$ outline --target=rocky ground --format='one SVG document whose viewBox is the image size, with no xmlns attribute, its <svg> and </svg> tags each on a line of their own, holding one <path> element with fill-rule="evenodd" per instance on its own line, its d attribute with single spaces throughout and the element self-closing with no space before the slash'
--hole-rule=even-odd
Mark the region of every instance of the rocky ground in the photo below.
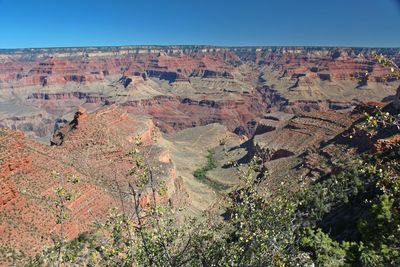
<svg viewBox="0 0 400 267">
<path fill-rule="evenodd" d="M 57 224 L 54 190 L 60 182 L 50 176 L 52 171 L 74 174 L 82 178 L 80 186 L 72 186 L 77 195 L 67 208 L 70 214 L 66 224 L 67 237 L 72 238 L 83 231 L 89 230 L 94 221 L 103 219 L 111 206 L 121 207 L 120 192 L 132 178 L 127 176 L 131 163 L 125 156 L 133 148 L 135 137 L 140 135 L 146 147 L 152 147 L 148 155 L 154 165 L 160 166 L 164 173 L 157 178 L 166 181 L 169 194 L 162 201 L 168 201 L 176 207 L 185 207 L 185 214 L 197 214 L 213 206 L 221 195 L 237 184 L 236 168 L 232 163 L 246 164 L 255 153 L 262 154 L 265 166 L 270 172 L 270 179 L 261 182 L 266 192 L 271 192 L 283 183 L 294 190 L 330 171 L 343 153 L 353 153 L 354 149 L 341 139 L 363 115 L 361 111 L 354 108 L 362 103 L 374 101 L 383 102 L 398 101 L 400 91 L 396 94 L 398 83 L 381 79 L 389 71 L 375 62 L 370 49 L 352 48 L 245 48 L 181 47 L 164 47 L 77 48 L 0 51 L 0 188 L 0 245 L 5 252 L 10 246 L 32 255 L 46 245 L 51 245 L 52 239 L 59 229 Z M 217 167 L 207 172 L 207 180 L 220 186 L 215 187 L 194 178 L 193 172 L 206 164 L 206 156 L 212 152 Z M 382 49 L 378 51 L 400 60 L 400 49 Z M 370 78 L 362 80 L 367 71 Z"/>
</svg>

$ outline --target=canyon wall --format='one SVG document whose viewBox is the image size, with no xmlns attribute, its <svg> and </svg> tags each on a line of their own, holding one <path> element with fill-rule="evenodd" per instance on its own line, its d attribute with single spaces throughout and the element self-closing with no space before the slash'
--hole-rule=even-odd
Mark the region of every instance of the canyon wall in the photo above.
<svg viewBox="0 0 400 267">
<path fill-rule="evenodd" d="M 394 81 L 381 79 L 391 70 L 383 67 L 374 60 L 373 51 L 388 55 L 398 62 L 400 58 L 399 49 L 335 48 L 291 47 L 242 47 L 232 48 L 197 46 L 173 46 L 167 47 L 140 46 L 136 47 L 106 47 L 0 50 L 0 125 L 24 131 L 43 140 L 51 136 L 55 121 L 71 119 L 74 111 L 81 106 L 91 111 L 107 105 L 117 105 L 134 114 L 150 114 L 163 131 L 171 132 L 191 127 L 217 122 L 226 125 L 233 132 L 252 136 L 256 123 L 265 112 L 282 111 L 291 113 L 316 110 L 347 110 L 364 101 L 381 101 L 390 96 L 395 95 L 397 86 Z"/>
</svg>

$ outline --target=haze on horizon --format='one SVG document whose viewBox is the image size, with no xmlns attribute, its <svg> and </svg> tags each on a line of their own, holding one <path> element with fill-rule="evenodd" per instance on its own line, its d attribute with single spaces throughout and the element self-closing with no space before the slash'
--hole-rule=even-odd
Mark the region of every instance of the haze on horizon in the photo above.
<svg viewBox="0 0 400 267">
<path fill-rule="evenodd" d="M 122 0 L 62 0 L 58 1 L 44 0 L 0 0 L 0 48 L 72 47 L 93 46 L 146 45 L 205 45 L 228 46 L 341 46 L 364 47 L 400 47 L 400 0 L 357 0 L 349 1 L 343 0 L 327 1 L 311 0 L 303 1 L 289 0 L 273 1 L 253 0 L 244 1 L 234 0 L 229 1 L 205 0 L 200 3 L 171 0 L 156 0 L 151 2 Z"/>
</svg>

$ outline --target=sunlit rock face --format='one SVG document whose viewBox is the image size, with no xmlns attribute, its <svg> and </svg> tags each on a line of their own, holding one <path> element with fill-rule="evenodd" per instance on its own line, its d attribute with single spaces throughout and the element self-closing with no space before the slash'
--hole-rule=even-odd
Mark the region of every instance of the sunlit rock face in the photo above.
<svg viewBox="0 0 400 267">
<path fill-rule="evenodd" d="M 116 191 L 121 190 L 128 190 L 128 182 L 135 182 L 135 177 L 127 176 L 128 170 L 133 166 L 126 154 L 132 150 L 135 137 L 140 136 L 143 141 L 143 150 L 147 145 L 153 147 L 149 154 L 152 158 L 151 162 L 162 170 L 162 174 L 157 176 L 157 183 L 163 180 L 168 190 L 168 194 L 162 197 L 157 196 L 157 201 L 170 203 L 176 206 L 184 197 L 181 179 L 176 174 L 175 166 L 171 161 L 167 150 L 153 143 L 152 136 L 157 129 L 149 118 L 130 115 L 120 108 L 106 108 L 90 114 L 81 108 L 77 111 L 73 120 L 60 128 L 53 139 L 53 146 L 38 143 L 29 139 L 20 131 L 16 131 L 0 128 L 0 214 L 6 214 L 10 220 L 0 222 L 0 246 L 9 245 L 30 255 L 40 252 L 43 247 L 51 242 L 53 235 L 59 233 L 59 225 L 56 218 L 58 211 L 55 204 L 56 200 L 54 190 L 60 185 L 60 181 L 51 176 L 52 171 L 56 171 L 64 175 L 77 175 L 81 181 L 76 185 L 66 185 L 68 189 L 73 191 L 75 196 L 68 204 L 66 208 L 70 216 L 65 221 L 65 234 L 67 239 L 75 238 L 79 233 L 93 229 L 93 219 L 102 221 L 109 213 L 109 209 L 113 207 L 120 207 L 122 200 Z M 147 205 L 150 199 L 150 190 L 143 192 L 142 206 Z"/>
<path fill-rule="evenodd" d="M 235 185 L 235 173 L 228 163 L 233 159 L 244 164 L 257 151 L 271 172 L 271 179 L 261 182 L 262 187 L 271 189 L 285 177 L 302 177 L 303 182 L 318 178 L 334 169 L 334 162 L 347 151 L 356 151 L 355 146 L 380 151 L 400 139 L 384 140 L 375 143 L 364 134 L 350 131 L 353 124 L 364 114 L 353 108 L 363 102 L 374 101 L 375 105 L 386 106 L 379 101 L 391 101 L 396 108 L 400 108 L 400 89 L 394 81 L 385 82 L 380 78 L 391 71 L 374 62 L 370 49 L 356 48 L 230 48 L 178 46 L 150 47 L 79 48 L 0 51 L 0 211 L 11 219 L 0 223 L 0 245 L 8 244 L 32 256 L 41 250 L 59 230 L 56 220 L 57 211 L 54 202 L 54 190 L 59 184 L 50 174 L 52 170 L 78 175 L 83 180 L 75 189 L 78 195 L 67 207 L 72 217 L 66 221 L 66 237 L 70 239 L 92 228 L 93 218 L 105 218 L 109 208 L 121 205 L 116 184 L 125 186 L 135 178 L 126 176 L 133 163 L 125 156 L 132 150 L 135 137 L 140 136 L 145 147 L 153 147 L 148 157 L 164 173 L 156 178 L 164 181 L 169 193 L 163 197 L 156 197 L 156 201 L 168 203 L 175 207 L 189 206 L 191 211 L 197 212 L 207 209 L 218 196 L 209 186 L 193 179 L 193 172 L 201 167 L 209 149 L 215 150 L 217 159 L 222 167 L 210 172 L 210 177 L 227 187 Z M 379 52 L 399 59 L 399 49 L 385 49 Z M 150 195 L 143 194 L 140 204 L 145 207 L 151 200 Z M 359 81 L 360 73 L 370 73 L 369 81 Z M 352 140 L 343 138 L 345 132 L 352 132 Z M 151 138 L 157 133 L 157 143 Z M 293 179 L 293 188 L 299 185 Z"/>
<path fill-rule="evenodd" d="M 395 95 L 397 86 L 394 82 L 385 83 L 382 78 L 389 70 L 376 63 L 373 58 L 371 49 L 351 48 L 256 47 L 252 48 L 232 48 L 193 46 L 179 46 L 161 47 L 145 46 L 131 47 L 77 48 L 10 50 L 0 51 L 0 126 L 22 130 L 29 136 L 47 142 L 52 135 L 57 121 L 71 120 L 77 108 L 82 106 L 90 112 L 103 106 L 118 105 L 133 114 L 149 114 L 162 131 L 171 133 L 190 127 L 219 123 L 226 125 L 230 130 L 249 137 L 255 132 L 254 122 L 262 118 L 264 112 L 279 111 L 293 113 L 308 111 L 348 110 L 363 101 L 380 101 L 390 95 Z M 399 49 L 382 49 L 377 52 L 399 59 Z M 367 72 L 370 77 L 368 81 L 360 81 L 360 74 Z"/>
</svg>

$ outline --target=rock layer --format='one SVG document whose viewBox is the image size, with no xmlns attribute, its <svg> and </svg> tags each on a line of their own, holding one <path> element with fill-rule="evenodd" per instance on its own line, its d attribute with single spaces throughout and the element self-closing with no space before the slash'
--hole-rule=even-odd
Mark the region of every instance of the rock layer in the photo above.
<svg viewBox="0 0 400 267">
<path fill-rule="evenodd" d="M 20 250 L 30 255 L 40 251 L 44 245 L 52 245 L 52 237 L 59 235 L 59 227 L 56 223 L 57 208 L 55 204 L 56 200 L 54 190 L 61 183 L 50 175 L 53 170 L 65 175 L 70 174 L 79 176 L 82 180 L 76 185 L 67 185 L 68 190 L 72 190 L 74 194 L 73 200 L 67 203 L 67 212 L 70 216 L 65 223 L 66 235 L 68 239 L 74 238 L 80 233 L 91 229 L 94 220 L 103 220 L 108 214 L 108 210 L 113 207 L 119 207 L 121 202 L 118 190 L 126 190 L 128 181 L 134 182 L 135 177 L 128 177 L 127 173 L 132 164 L 126 155 L 133 146 L 135 136 L 140 135 L 144 143 L 144 150 L 147 145 L 153 146 L 151 154 L 153 164 L 161 167 L 164 174 L 158 175 L 156 179 L 163 179 L 168 189 L 168 195 L 157 200 L 178 205 L 184 198 L 182 182 L 176 175 L 175 165 L 170 160 L 168 151 L 152 143 L 152 135 L 156 129 L 152 121 L 147 118 L 137 116 L 133 118 L 123 110 L 114 107 L 89 114 L 82 110 L 77 111 L 74 121 L 59 130 L 64 133 L 68 125 L 68 133 L 63 136 L 62 142 L 55 146 L 42 145 L 27 139 L 22 132 L 4 129 L 0 129 L 0 244 L 4 252 L 9 248 Z M 141 204 L 146 206 L 146 197 L 144 197 Z M 5 255 L 0 254 L 0 263 Z"/>
<path fill-rule="evenodd" d="M 372 49 L 346 48 L 268 47 L 232 48 L 179 46 L 163 47 L 134 47 L 36 49 L 30 50 L 0 50 L 0 102 L 28 106 L 40 111 L 41 116 L 52 121 L 65 117 L 69 120 L 75 109 L 83 104 L 90 111 L 105 105 L 120 104 L 136 114 L 143 111 L 135 110 L 134 106 L 148 110 L 165 131 L 169 132 L 193 126 L 223 121 L 230 129 L 242 134 L 251 134 L 251 121 L 259 119 L 260 104 L 264 100 L 268 110 L 290 112 L 337 109 L 348 109 L 363 101 L 380 101 L 390 95 L 394 95 L 397 87 L 393 82 L 386 83 L 380 78 L 390 71 L 373 60 Z M 29 111 L 14 116 L 9 108 L 4 110 L 4 116 L 0 116 L 0 124 L 16 128 L 20 128 L 38 137 L 50 137 L 52 125 L 33 119 Z M 378 49 L 377 52 L 390 56 L 399 61 L 399 49 Z M 362 74 L 368 71 L 369 76 L 368 82 L 361 82 Z M 162 101 L 165 108 L 161 106 L 156 101 Z M 149 107 L 149 103 L 156 103 Z M 188 116 L 194 120 L 187 120 Z"/>
<path fill-rule="evenodd" d="M 55 199 L 53 190 L 60 182 L 50 177 L 51 170 L 82 176 L 81 184 L 70 187 L 78 193 L 67 207 L 72 217 L 66 222 L 66 234 L 69 239 L 90 228 L 93 219 L 103 219 L 109 207 L 120 206 L 120 190 L 135 178 L 126 175 L 133 163 L 126 156 L 132 148 L 136 136 L 140 136 L 148 153 L 148 158 L 165 172 L 159 178 L 167 182 L 168 196 L 156 198 L 180 207 L 184 201 L 192 201 L 191 209 L 197 211 L 210 206 L 203 198 L 215 191 L 191 177 L 194 170 L 200 167 L 208 149 L 216 149 L 219 162 L 224 161 L 223 154 L 240 153 L 239 163 L 245 163 L 256 152 L 263 156 L 273 178 L 260 184 L 265 188 L 272 189 L 287 177 L 299 177 L 304 183 L 332 170 L 336 155 L 346 152 L 350 146 L 343 141 L 343 133 L 351 131 L 353 125 L 360 117 L 360 110 L 351 111 L 359 102 L 394 100 L 392 105 L 398 108 L 400 91 L 394 81 L 385 82 L 380 78 L 390 71 L 373 61 L 372 49 L 342 48 L 262 47 L 256 48 L 177 47 L 163 47 L 72 48 L 0 51 L 0 125 L 14 130 L 0 129 L 0 245 L 4 247 L 8 245 L 32 255 L 46 245 L 51 243 L 52 236 L 57 234 Z M 227 186 L 235 184 L 233 170 L 223 165 L 212 171 L 225 175 L 217 181 Z M 366 134 L 358 133 L 353 140 L 353 146 L 361 149 L 361 144 L 373 147 L 373 141 L 364 140 Z M 395 61 L 399 61 L 399 49 L 383 49 L 377 51 L 393 57 Z M 18 129 L 25 131 L 28 136 L 39 137 L 48 142 L 52 135 L 50 147 L 25 137 Z M 376 143 L 375 150 L 384 149 L 391 141 L 387 140 Z M 145 193 L 141 205 L 147 205 L 150 199 Z M 300 181 L 290 181 L 292 188 L 300 187 Z M 362 74 L 368 71 L 370 78 L 367 82 L 362 79 Z M 160 146 L 153 143 L 154 133 L 159 138 Z M 191 163 L 189 157 L 195 157 L 196 164 Z M 175 161 L 181 165 L 175 168 Z"/>
</svg>

